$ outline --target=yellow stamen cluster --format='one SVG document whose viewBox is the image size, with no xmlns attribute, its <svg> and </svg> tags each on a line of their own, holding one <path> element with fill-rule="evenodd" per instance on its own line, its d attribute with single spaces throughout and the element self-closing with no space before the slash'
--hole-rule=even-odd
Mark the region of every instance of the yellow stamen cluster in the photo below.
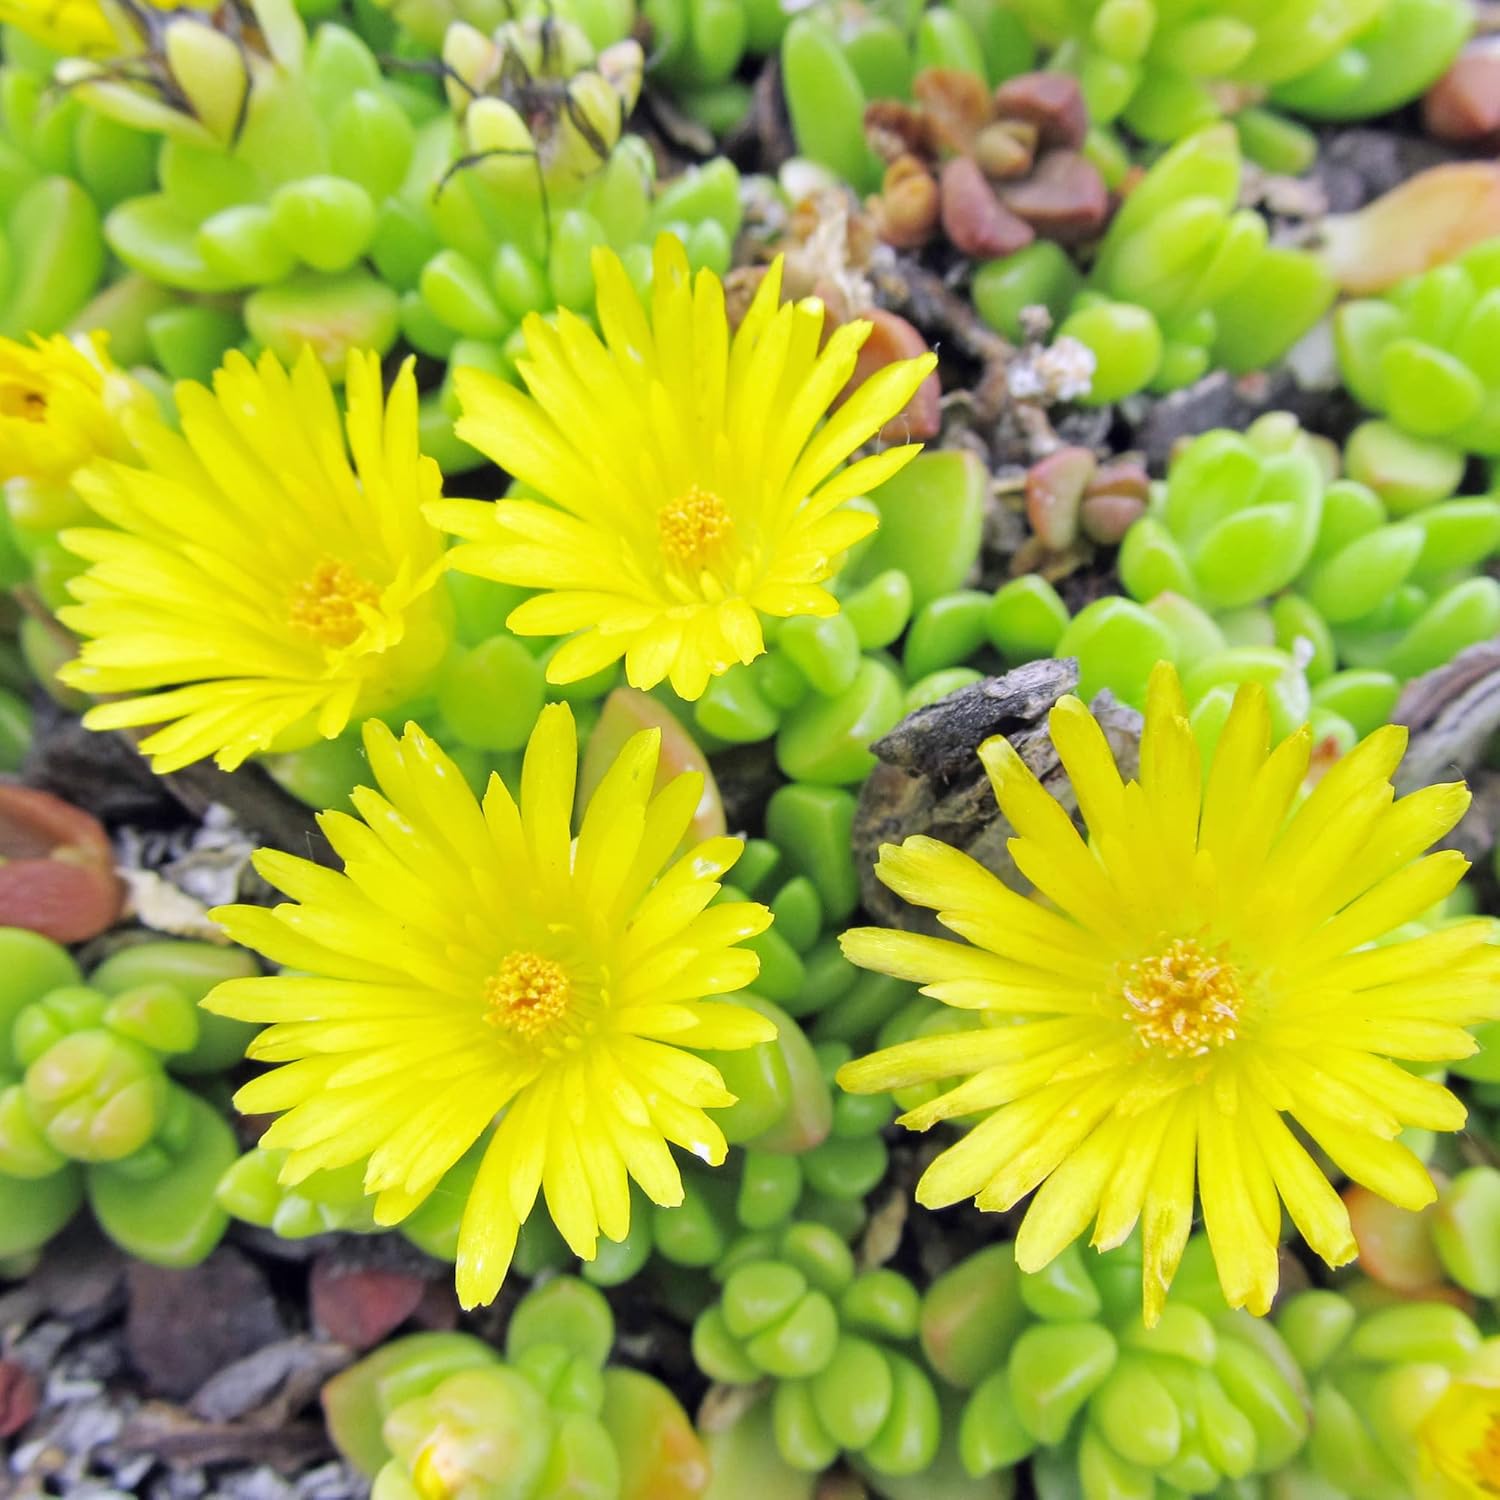
<svg viewBox="0 0 1500 1500">
<path fill-rule="evenodd" d="M 1144 1044 L 1171 1057 L 1200 1056 L 1235 1039 L 1243 999 L 1237 970 L 1220 949 L 1209 953 L 1193 938 L 1171 941 L 1164 950 L 1136 961 L 1125 970 L 1121 985 L 1127 1016 Z"/>
<path fill-rule="evenodd" d="M 310 634 L 330 647 L 344 647 L 352 643 L 364 628 L 359 607 L 378 608 L 381 591 L 345 562 L 325 558 L 318 563 L 311 575 L 294 588 L 288 610 L 289 619 L 293 626 Z"/>
<path fill-rule="evenodd" d="M 554 961 L 530 952 L 513 952 L 504 959 L 497 974 L 485 980 L 486 1017 L 491 1023 L 528 1040 L 536 1040 L 550 1031 L 568 1012 L 573 996 L 572 985 L 565 971 Z"/>
<path fill-rule="evenodd" d="M 734 522 L 723 502 L 716 494 L 694 485 L 682 496 L 660 509 L 657 516 L 662 554 L 668 564 L 698 569 L 709 566 L 718 549 L 733 537 Z"/>
</svg>

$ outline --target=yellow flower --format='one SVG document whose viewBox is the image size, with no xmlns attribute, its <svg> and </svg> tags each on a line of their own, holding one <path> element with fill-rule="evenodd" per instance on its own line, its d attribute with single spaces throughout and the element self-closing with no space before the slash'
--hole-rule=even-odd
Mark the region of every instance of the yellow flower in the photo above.
<svg viewBox="0 0 1500 1500">
<path fill-rule="evenodd" d="M 1453 850 L 1414 858 L 1455 825 L 1470 800 L 1461 783 L 1429 787 L 1395 801 L 1389 779 L 1405 747 L 1405 729 L 1386 725 L 1337 762 L 1298 806 L 1312 739 L 1306 727 L 1271 749 L 1267 700 L 1258 685 L 1240 689 L 1205 781 L 1175 671 L 1162 663 L 1151 677 L 1138 781 L 1122 782 L 1100 727 L 1076 697 L 1058 701 L 1050 730 L 1088 827 L 1088 843 L 1003 737 L 979 747 L 1000 808 L 1017 834 L 1008 847 L 1041 900 L 1023 898 L 961 852 L 923 836 L 881 849 L 879 876 L 968 942 L 867 928 L 843 938 L 853 962 L 920 983 L 928 995 L 984 1018 L 984 1029 L 908 1042 L 845 1066 L 839 1080 L 850 1091 L 881 1091 L 956 1076 L 963 1082 L 902 1118 L 913 1129 L 977 1111 L 982 1121 L 936 1159 L 917 1186 L 918 1201 L 936 1208 L 972 1195 L 983 1209 L 1006 1210 L 1036 1189 L 1017 1238 L 1017 1263 L 1037 1271 L 1094 1222 L 1094 1246 L 1113 1249 L 1142 1223 L 1146 1322 L 1156 1321 L 1193 1222 L 1194 1179 L 1223 1290 L 1231 1305 L 1265 1313 L 1275 1292 L 1282 1203 L 1309 1246 L 1335 1266 L 1356 1253 L 1345 1207 L 1291 1125 L 1298 1126 L 1344 1174 L 1403 1207 L 1419 1209 L 1435 1196 L 1426 1168 L 1395 1136 L 1405 1127 L 1457 1130 L 1466 1111 L 1447 1090 L 1388 1059 L 1437 1064 L 1477 1050 L 1467 1025 L 1500 1015 L 1500 951 L 1486 944 L 1487 923 L 1471 920 L 1377 948 L 1372 943 L 1446 896 L 1468 866 Z"/>
<path fill-rule="evenodd" d="M 523 323 L 528 355 L 517 364 L 530 396 L 483 371 L 459 370 L 460 435 L 551 503 L 517 499 L 490 504 L 450 502 L 430 511 L 437 523 L 468 540 L 451 554 L 454 567 L 540 592 L 513 611 L 508 625 L 523 635 L 575 635 L 552 657 L 547 674 L 554 683 L 578 680 L 623 657 L 631 684 L 647 689 L 667 678 L 682 698 L 700 697 L 710 677 L 765 650 L 758 613 L 774 616 L 831 615 L 839 606 L 823 587 L 841 553 L 875 527 L 875 517 L 845 504 L 895 474 L 919 449 L 915 444 L 889 449 L 838 472 L 843 461 L 903 407 L 935 363 L 930 354 L 878 370 L 820 430 L 819 424 L 848 380 L 871 326 L 855 321 L 835 330 L 819 353 L 825 312 L 816 298 L 780 307 L 781 263 L 771 266 L 740 328 L 730 337 L 721 281 L 707 269 L 692 277 L 680 242 L 666 234 L 657 241 L 649 312 L 636 295 L 617 255 L 596 249 L 593 259 L 602 341 L 582 319 L 562 309 L 554 326 L 535 314 Z"/>
<path fill-rule="evenodd" d="M 211 754 L 228 770 L 254 753 L 295 748 L 340 733 L 354 717 L 393 709 L 424 686 L 447 649 L 449 601 L 441 585 L 443 538 L 422 516 L 422 503 L 440 495 L 440 470 L 419 452 L 416 382 L 408 362 L 383 402 L 378 356 L 366 351 L 349 355 L 346 415 L 342 422 L 326 374 L 306 351 L 290 374 L 267 352 L 256 365 L 231 352 L 210 390 L 186 381 L 177 387 L 182 436 L 156 423 L 133 430 L 142 467 L 99 464 L 77 476 L 77 488 L 113 529 L 69 529 L 60 539 L 93 565 L 68 585 L 79 602 L 58 612 L 61 621 L 85 638 L 79 658 L 61 671 L 68 684 L 94 694 L 130 696 L 91 708 L 83 722 L 94 730 L 166 723 L 140 744 L 164 773 Z"/>
<path fill-rule="evenodd" d="M 116 44 L 115 32 L 98 0 L 0 0 L 0 23 L 11 26 L 57 53 L 92 56 L 110 52 Z"/>
<path fill-rule="evenodd" d="M 770 925 L 765 907 L 740 901 L 707 906 L 743 844 L 725 836 L 704 841 L 672 863 L 701 794 L 701 773 L 685 772 L 652 796 L 661 732 L 646 729 L 629 739 L 585 809 L 576 845 L 570 841 L 578 747 L 570 708 L 545 707 L 524 756 L 519 809 L 497 776 L 479 805 L 450 759 L 414 725 L 398 740 L 378 721 L 365 725 L 366 750 L 383 795 L 361 787 L 353 795 L 360 819 L 328 812 L 321 824 L 345 867 L 339 875 L 297 857 L 262 850 L 257 870 L 300 905 L 225 908 L 213 913 L 232 938 L 303 974 L 221 984 L 204 1003 L 222 1014 L 273 1023 L 252 1045 L 251 1056 L 286 1065 L 243 1087 L 235 1102 L 248 1113 L 287 1111 L 265 1134 L 263 1145 L 290 1148 L 281 1179 L 293 1185 L 317 1170 L 363 1161 L 378 1223 L 395 1224 L 414 1209 L 499 1114 L 461 1223 L 456 1283 L 465 1307 L 492 1300 L 506 1272 L 519 1230 L 542 1190 L 550 1215 L 575 1253 L 592 1259 L 599 1233 L 618 1241 L 629 1230 L 629 1177 L 660 1205 L 681 1203 L 683 1186 L 667 1142 L 717 1165 L 727 1145 L 705 1110 L 734 1103 L 716 1068 L 684 1048 L 734 1049 L 772 1038 L 775 1028 L 746 1007 L 703 999 L 741 989 L 759 972 L 755 955 L 733 945 Z"/>
<path fill-rule="evenodd" d="M 1416 1428 L 1416 1444 L 1419 1466 L 1417 1489 L 1418 1500 L 1496 1500 L 1500 1495 L 1500 1339 L 1487 1339 L 1468 1369 L 1454 1379 L 1421 1416 Z"/>
<path fill-rule="evenodd" d="M 137 383 L 110 362 L 103 334 L 71 339 L 58 334 L 48 338 L 34 337 L 30 345 L 0 337 L 0 482 L 23 479 L 45 483 L 66 483 L 77 469 L 97 457 L 125 457 L 131 451 L 121 422 L 130 409 L 151 410 L 151 398 Z"/>
</svg>

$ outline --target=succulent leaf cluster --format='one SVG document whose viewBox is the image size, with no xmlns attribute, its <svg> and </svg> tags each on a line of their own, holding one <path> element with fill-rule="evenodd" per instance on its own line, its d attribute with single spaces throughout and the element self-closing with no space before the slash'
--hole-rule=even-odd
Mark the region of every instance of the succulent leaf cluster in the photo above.
<svg viewBox="0 0 1500 1500">
<path fill-rule="evenodd" d="M 0 1257 L 18 1257 L 41 1248 L 86 1200 L 104 1231 L 131 1254 L 165 1265 L 192 1265 L 213 1250 L 228 1220 L 212 1196 L 215 1182 L 238 1151 L 220 1104 L 195 1086 L 238 1061 L 252 1028 L 201 1012 L 196 1003 L 216 982 L 256 972 L 253 959 L 241 950 L 191 942 L 147 942 L 115 952 L 85 978 L 65 948 L 28 930 L 0 929 Z"/>
</svg>

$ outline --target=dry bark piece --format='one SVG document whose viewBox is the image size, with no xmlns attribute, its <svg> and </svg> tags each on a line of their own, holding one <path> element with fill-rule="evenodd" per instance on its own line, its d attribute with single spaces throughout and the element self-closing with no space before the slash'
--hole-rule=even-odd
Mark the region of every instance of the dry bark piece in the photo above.
<svg viewBox="0 0 1500 1500">
<path fill-rule="evenodd" d="M 115 873 L 113 851 L 107 834 L 95 818 L 50 793 L 23 786 L 0 785 L 0 925 L 26 928 L 62 943 L 81 942 L 99 935 L 119 918 L 125 890 Z"/>
<path fill-rule="evenodd" d="M 179 1270 L 132 1261 L 127 1272 L 128 1303 L 125 1340 L 129 1356 L 151 1393 L 184 1400 L 223 1368 L 286 1335 L 266 1277 L 252 1261 L 231 1246 L 222 1245 L 198 1266 Z"/>
<path fill-rule="evenodd" d="M 1050 548 L 1059 549 L 1069 546 L 1077 537 L 1080 506 L 1086 488 L 1095 475 L 1097 460 L 1090 450 L 1080 447 L 1064 447 L 1031 466 L 1026 475 L 1025 488 L 1027 514 L 1034 534 Z"/>
<path fill-rule="evenodd" d="M 1032 227 L 1003 204 L 975 161 L 967 157 L 957 157 L 946 162 L 942 169 L 940 183 L 942 225 L 948 239 L 960 252 L 975 258 L 987 259 L 1010 255 L 1030 244 L 1036 236 Z"/>
<path fill-rule="evenodd" d="M 1102 178 L 1094 165 L 1075 151 L 1056 149 L 1042 155 L 1026 179 L 1001 185 L 998 196 L 1010 210 L 1031 225 L 1039 236 L 1064 244 L 1078 243 L 1098 236 L 1109 214 L 1109 195 Z"/>
<path fill-rule="evenodd" d="M 1076 660 L 1041 660 L 972 685 L 909 715 L 872 747 L 880 762 L 862 788 L 852 831 L 852 846 L 861 876 L 863 903 L 873 921 L 914 931 L 940 932 L 933 913 L 909 906 L 879 882 L 873 871 L 881 843 L 897 843 L 914 834 L 927 834 L 966 852 L 1019 892 L 1029 895 L 1030 887 L 1012 862 L 1005 844 L 1015 832 L 1000 814 L 976 751 L 984 740 L 1003 733 L 1044 785 L 1071 814 L 1077 803 L 1046 729 L 1046 715 L 1058 698 L 1077 689 L 1078 673 Z M 1124 776 L 1136 774 L 1141 716 L 1101 692 L 1092 705 Z"/>
<path fill-rule="evenodd" d="M 994 116 L 994 108 L 983 83 L 968 71 L 931 66 L 918 72 L 913 81 L 913 95 L 922 109 L 932 138 L 936 144 L 951 151 L 965 153 L 972 149 L 977 135 Z"/>
<path fill-rule="evenodd" d="M 1429 133 L 1443 141 L 1490 150 L 1500 150 L 1500 40 L 1486 45 L 1475 45 L 1461 55 L 1424 98 L 1422 108 L 1424 125 Z"/>
<path fill-rule="evenodd" d="M 1087 106 L 1077 80 L 1065 74 L 1049 72 L 1033 72 L 1010 79 L 998 86 L 993 95 L 994 112 L 1001 117 L 1024 120 L 1037 126 L 1041 146 L 1078 150 L 1084 145 L 1088 130 Z"/>
</svg>

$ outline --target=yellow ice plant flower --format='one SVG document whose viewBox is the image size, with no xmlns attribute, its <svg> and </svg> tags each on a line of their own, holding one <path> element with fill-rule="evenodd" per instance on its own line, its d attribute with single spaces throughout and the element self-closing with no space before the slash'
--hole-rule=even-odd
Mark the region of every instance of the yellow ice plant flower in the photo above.
<svg viewBox="0 0 1500 1500">
<path fill-rule="evenodd" d="M 229 354 L 211 389 L 186 381 L 177 386 L 181 436 L 156 423 L 134 429 L 140 465 L 96 464 L 76 478 L 77 489 L 111 527 L 66 529 L 61 541 L 92 565 L 68 585 L 78 602 L 59 611 L 61 621 L 85 639 L 78 658 L 60 671 L 70 685 L 96 695 L 126 695 L 88 710 L 84 723 L 100 730 L 162 723 L 140 746 L 162 773 L 211 755 L 228 770 L 256 752 L 294 749 L 338 734 L 356 717 L 392 709 L 424 688 L 448 647 L 449 604 L 442 580 L 443 536 L 423 518 L 422 505 L 441 494 L 440 469 L 419 451 L 417 390 L 409 361 L 384 399 L 378 356 L 354 351 L 347 366 L 347 411 L 342 420 L 327 376 L 309 350 L 288 373 L 269 352 L 254 365 L 238 353 Z"/>
<path fill-rule="evenodd" d="M 1455 1379 L 1424 1415 L 1416 1432 L 1420 1466 L 1417 1493 L 1420 1500 L 1496 1500 L 1500 1495 L 1500 1361 L 1495 1357 L 1500 1345 L 1493 1339 L 1487 1343 L 1476 1362 L 1479 1367 Z"/>
<path fill-rule="evenodd" d="M 123 424 L 131 410 L 151 411 L 153 402 L 142 386 L 111 363 L 103 335 L 70 337 L 58 335 L 33 338 L 29 344 L 0 337 L 0 483 L 20 479 L 45 484 L 66 484 L 76 470 L 96 458 L 123 458 L 131 453 Z"/>
<path fill-rule="evenodd" d="M 1266 1313 L 1275 1291 L 1282 1203 L 1307 1243 L 1333 1266 L 1357 1252 L 1345 1207 L 1304 1144 L 1305 1135 L 1347 1176 L 1409 1210 L 1435 1196 L 1425 1167 L 1396 1137 L 1404 1127 L 1457 1130 L 1466 1111 L 1448 1091 L 1390 1059 L 1430 1066 L 1477 1050 L 1467 1025 L 1500 1016 L 1500 950 L 1486 944 L 1487 923 L 1473 920 L 1380 947 L 1372 944 L 1450 893 L 1468 865 L 1456 851 L 1415 857 L 1454 826 L 1470 800 L 1462 784 L 1435 785 L 1396 800 L 1389 780 L 1405 748 L 1405 729 L 1386 725 L 1334 764 L 1300 804 L 1312 736 L 1305 727 L 1272 748 L 1266 699 L 1259 685 L 1240 688 L 1205 780 L 1175 670 L 1162 663 L 1150 681 L 1138 780 L 1122 781 L 1100 726 L 1077 698 L 1063 697 L 1050 713 L 1051 734 L 1088 828 L 1087 841 L 1003 737 L 979 747 L 1001 811 L 1017 833 L 1008 848 L 1040 900 L 1020 896 L 967 856 L 926 836 L 881 849 L 879 878 L 968 942 L 869 927 L 845 934 L 844 951 L 857 964 L 919 983 L 930 996 L 983 1017 L 985 1028 L 906 1042 L 845 1066 L 838 1078 L 849 1091 L 883 1091 L 939 1079 L 962 1081 L 902 1118 L 911 1129 L 977 1113 L 982 1120 L 931 1164 L 916 1189 L 919 1202 L 937 1208 L 973 1195 L 981 1208 L 1005 1211 L 1036 1190 L 1016 1239 L 1017 1263 L 1038 1271 L 1093 1222 L 1093 1245 L 1110 1250 L 1142 1224 L 1145 1320 L 1155 1323 L 1192 1225 L 1195 1183 L 1220 1281 L 1230 1305 Z"/>
<path fill-rule="evenodd" d="M 226 907 L 214 913 L 229 935 L 299 974 L 222 984 L 204 1002 L 218 1013 L 269 1023 L 250 1055 L 284 1065 L 242 1088 L 235 1101 L 246 1113 L 281 1112 L 262 1144 L 289 1149 L 281 1180 L 294 1185 L 315 1171 L 367 1160 L 364 1179 L 379 1224 L 400 1222 L 498 1116 L 460 1225 L 457 1286 L 465 1307 L 494 1298 L 539 1190 L 556 1225 L 577 1255 L 593 1258 L 599 1233 L 618 1241 L 629 1230 L 629 1178 L 659 1205 L 680 1204 L 684 1191 L 668 1142 L 718 1165 L 727 1143 L 706 1110 L 735 1102 L 699 1049 L 736 1049 L 773 1038 L 775 1027 L 747 1007 L 707 998 L 739 990 L 758 974 L 758 958 L 735 945 L 770 925 L 766 908 L 745 901 L 708 905 L 743 846 L 738 838 L 713 837 L 675 858 L 701 795 L 701 772 L 682 773 L 653 795 L 661 731 L 649 728 L 629 739 L 592 796 L 572 841 L 577 744 L 571 709 L 559 703 L 544 708 L 524 756 L 519 807 L 495 775 L 479 804 L 451 760 L 415 725 L 399 740 L 378 721 L 365 725 L 365 742 L 379 791 L 355 790 L 358 818 L 330 812 L 320 820 L 345 873 L 269 850 L 256 856 L 257 870 L 299 905 Z"/>
<path fill-rule="evenodd" d="M 903 408 L 935 363 L 931 354 L 880 369 L 824 424 L 830 405 L 849 380 L 870 324 L 843 324 L 821 345 L 825 311 L 817 298 L 780 306 L 781 262 L 769 269 L 739 329 L 730 335 L 721 280 L 707 269 L 692 277 L 681 242 L 664 234 L 655 245 L 653 291 L 643 305 L 615 253 L 594 251 L 600 336 L 565 308 L 553 324 L 533 314 L 523 324 L 527 353 L 517 364 L 530 396 L 480 370 L 459 370 L 460 435 L 550 502 L 447 503 L 430 511 L 437 523 L 467 539 L 450 556 L 457 568 L 540 592 L 514 610 L 507 624 L 522 635 L 572 635 L 548 663 L 550 681 L 576 681 L 624 657 L 628 681 L 642 689 L 668 679 L 680 697 L 697 699 L 712 676 L 765 650 L 759 616 L 831 615 L 839 606 L 823 587 L 841 553 L 875 527 L 874 515 L 845 505 L 903 468 L 921 445 L 896 446 L 840 470 L 846 458 Z"/>
<path fill-rule="evenodd" d="M 115 32 L 98 0 L 0 0 L 0 24 L 8 25 L 53 51 L 64 54 L 91 56 L 109 52 L 115 43 Z"/>
</svg>

